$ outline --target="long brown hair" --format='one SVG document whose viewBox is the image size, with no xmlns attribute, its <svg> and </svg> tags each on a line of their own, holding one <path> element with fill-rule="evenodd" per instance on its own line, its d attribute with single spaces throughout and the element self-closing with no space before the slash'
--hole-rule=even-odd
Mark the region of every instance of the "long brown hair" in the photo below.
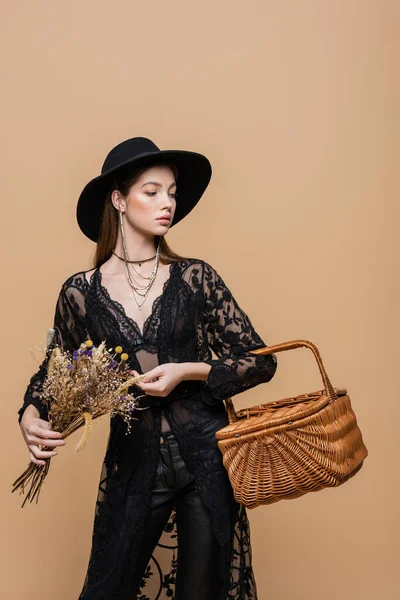
<svg viewBox="0 0 400 600">
<path fill-rule="evenodd" d="M 118 212 L 111 201 L 112 189 L 106 196 L 102 217 L 99 236 L 97 242 L 93 265 L 97 269 L 112 256 L 112 252 L 115 248 L 117 240 L 119 222 L 118 221 Z M 115 178 L 119 190 L 123 196 L 127 196 L 131 187 L 145 171 L 153 164 L 135 168 L 127 174 Z M 160 251 L 160 261 L 165 264 L 182 260 L 186 258 L 174 252 L 169 246 L 164 236 L 161 236 Z M 158 161 L 154 164 L 161 164 L 170 168 L 173 171 L 176 181 L 178 177 L 178 171 L 175 164 L 164 161 Z M 157 247 L 160 237 L 155 235 L 155 247 Z"/>
</svg>

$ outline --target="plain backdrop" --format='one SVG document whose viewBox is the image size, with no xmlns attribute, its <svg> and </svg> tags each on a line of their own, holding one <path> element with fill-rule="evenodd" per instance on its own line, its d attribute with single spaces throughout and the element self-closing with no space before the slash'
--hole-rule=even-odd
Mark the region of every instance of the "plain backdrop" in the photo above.
<svg viewBox="0 0 400 600">
<path fill-rule="evenodd" d="M 85 451 L 74 454 L 75 436 L 54 461 L 38 505 L 20 506 L 23 498 L 10 493 L 12 481 L 27 467 L 28 455 L 16 419 L 27 383 L 42 357 L 39 349 L 51 324 L 59 288 L 69 275 L 92 266 L 94 246 L 79 230 L 75 218 L 76 200 L 87 181 L 99 174 L 106 153 L 120 141 L 137 135 L 151 138 L 161 149 L 188 149 L 207 154 L 214 168 L 210 186 L 194 211 L 166 235 L 173 249 L 184 255 L 206 259 L 217 269 L 267 345 L 305 337 L 317 344 L 334 385 L 347 387 L 370 455 L 358 475 L 343 486 L 250 511 L 254 566 L 261 600 L 396 599 L 398 591 L 399 515 L 398 429 L 399 425 L 398 365 L 399 357 L 399 111 L 399 3 L 393 0 L 293 0 L 172 2 L 3 0 L 0 7 L 2 220 L 1 249 L 2 376 L 1 597 L 8 600 L 77 600 L 85 575 L 90 548 L 95 498 L 108 432 L 107 418 L 97 422 Z M 313 356 L 304 349 L 281 354 L 275 379 L 234 398 L 239 407 L 320 389 L 321 383 Z"/>
</svg>

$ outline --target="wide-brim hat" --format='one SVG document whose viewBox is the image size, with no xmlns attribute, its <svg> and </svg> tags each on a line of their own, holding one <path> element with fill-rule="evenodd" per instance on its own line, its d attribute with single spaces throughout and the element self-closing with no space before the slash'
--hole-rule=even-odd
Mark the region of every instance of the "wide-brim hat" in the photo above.
<svg viewBox="0 0 400 600">
<path fill-rule="evenodd" d="M 127 171 L 139 166 L 154 165 L 162 161 L 168 161 L 176 165 L 178 170 L 176 207 L 171 227 L 180 221 L 194 208 L 206 189 L 211 178 L 212 170 L 209 160 L 203 155 L 195 152 L 183 150 L 161 150 L 150 139 L 142 137 L 135 137 L 120 143 L 111 150 L 104 161 L 101 174 L 90 181 L 83 190 L 78 200 L 76 213 L 78 224 L 83 233 L 93 241 L 97 242 L 99 236 L 104 204 L 107 194 L 115 188 L 114 180 Z"/>
</svg>

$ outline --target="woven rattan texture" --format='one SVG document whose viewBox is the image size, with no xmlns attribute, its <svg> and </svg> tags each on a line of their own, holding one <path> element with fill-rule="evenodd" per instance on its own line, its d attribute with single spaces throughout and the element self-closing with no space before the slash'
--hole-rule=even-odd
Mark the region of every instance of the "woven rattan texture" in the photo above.
<svg viewBox="0 0 400 600">
<path fill-rule="evenodd" d="M 283 499 L 296 498 L 308 492 L 341 485 L 358 472 L 368 454 L 346 389 L 332 387 L 317 349 L 311 342 L 297 341 L 257 350 L 257 354 L 276 352 L 305 346 L 311 349 L 316 357 L 325 386 L 324 390 L 255 406 L 236 412 L 231 398 L 226 400 L 230 424 L 217 432 L 218 445 L 223 455 L 224 465 L 228 472 L 236 500 L 249 508 L 254 508 L 262 504 L 270 504 Z"/>
</svg>

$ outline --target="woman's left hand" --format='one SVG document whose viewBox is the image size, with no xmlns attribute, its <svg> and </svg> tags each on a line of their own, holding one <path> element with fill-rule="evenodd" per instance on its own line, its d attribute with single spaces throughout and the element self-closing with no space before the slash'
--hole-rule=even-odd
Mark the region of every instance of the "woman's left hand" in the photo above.
<svg viewBox="0 0 400 600">
<path fill-rule="evenodd" d="M 183 363 L 166 363 L 158 366 L 144 374 L 145 378 L 135 384 L 147 394 L 150 395 L 165 397 L 184 379 L 185 371 Z M 141 375 L 136 370 L 132 370 L 131 373 L 135 376 Z"/>
</svg>

